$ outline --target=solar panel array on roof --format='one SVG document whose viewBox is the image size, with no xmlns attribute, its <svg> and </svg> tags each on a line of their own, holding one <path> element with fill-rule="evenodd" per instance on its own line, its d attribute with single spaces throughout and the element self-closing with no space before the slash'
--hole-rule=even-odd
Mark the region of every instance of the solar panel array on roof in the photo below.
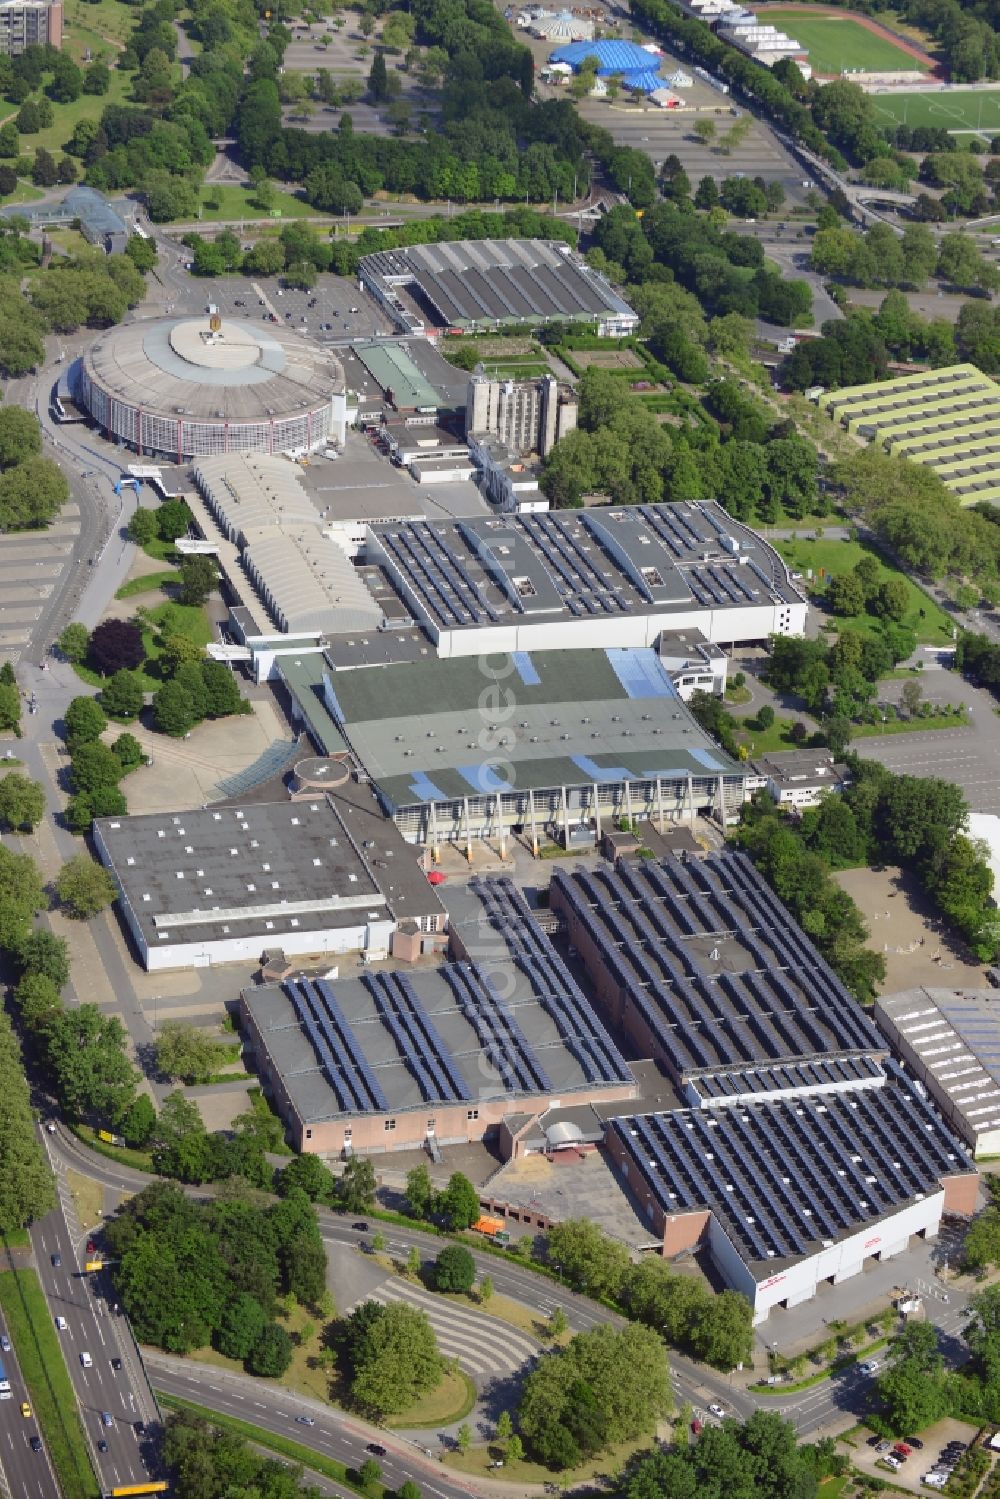
<svg viewBox="0 0 1000 1499">
<path fill-rule="evenodd" d="M 353 1035 L 328 984 L 324 980 L 314 981 L 302 978 L 284 983 L 283 991 L 290 1000 L 315 1052 L 323 1074 L 337 1098 L 341 1110 L 353 1112 L 382 1112 L 388 1109 L 387 1100 Z"/>
<path fill-rule="evenodd" d="M 549 1091 L 553 1087 L 549 1077 L 528 1042 L 509 1007 L 504 1006 L 489 975 L 475 963 L 451 963 L 442 968 L 441 973 L 451 989 L 461 1013 L 472 1026 L 483 1048 L 487 1061 L 503 1079 L 506 1090 L 512 1092 Z"/>
<path fill-rule="evenodd" d="M 425 1100 L 447 1102 L 471 1099 L 468 1089 L 408 978 L 400 972 L 365 973 L 360 981 L 372 996 L 381 1019 L 392 1035 L 402 1058 L 421 1089 Z"/>
<path fill-rule="evenodd" d="M 608 1127 L 647 1185 L 661 1209 L 668 1215 L 710 1208 L 743 1258 L 751 1264 L 802 1256 L 904 1206 L 921 1194 L 937 1190 L 942 1179 L 974 1169 L 964 1147 L 927 1102 L 913 1093 L 896 1066 L 884 1088 L 748 1104 L 720 1110 L 690 1110 L 613 1120 Z"/>
<path fill-rule="evenodd" d="M 842 1056 L 742 1069 L 735 1073 L 725 1072 L 700 1074 L 690 1082 L 690 1090 L 707 1104 L 723 1104 L 771 1093 L 790 1092 L 818 1092 L 841 1086 L 881 1085 L 886 1077 L 880 1063 L 870 1056 Z"/>
<path fill-rule="evenodd" d="M 601 959 L 663 1046 L 663 1059 L 681 1082 L 696 1075 L 726 1071 L 738 1075 L 746 1064 L 827 1058 L 836 1053 L 881 1056 L 886 1049 L 873 1024 L 764 883 L 745 854 L 735 851 L 704 860 L 620 861 L 616 868 L 554 872 L 551 897 L 557 910 L 565 905 L 591 938 Z"/>
<path fill-rule="evenodd" d="M 535 920 L 522 894 L 510 879 L 476 877 L 470 886 L 480 899 L 490 924 L 501 933 L 513 962 L 529 979 L 539 1003 L 554 1022 L 565 1045 L 572 1052 L 590 1082 L 633 1081 L 631 1071 L 589 1003 Z"/>
</svg>

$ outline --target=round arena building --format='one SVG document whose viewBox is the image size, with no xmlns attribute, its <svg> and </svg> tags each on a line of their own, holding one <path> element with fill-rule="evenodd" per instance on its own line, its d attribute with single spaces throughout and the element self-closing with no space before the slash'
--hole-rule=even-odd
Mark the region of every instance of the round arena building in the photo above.
<svg viewBox="0 0 1000 1499">
<path fill-rule="evenodd" d="M 195 457 L 229 452 L 303 455 L 331 441 L 344 443 L 346 424 L 346 391 L 343 367 L 333 353 L 310 342 L 280 324 L 222 319 L 214 315 L 142 321 L 109 329 L 82 356 L 75 398 L 109 437 L 122 441 L 142 455 L 179 463 Z"/>
</svg>

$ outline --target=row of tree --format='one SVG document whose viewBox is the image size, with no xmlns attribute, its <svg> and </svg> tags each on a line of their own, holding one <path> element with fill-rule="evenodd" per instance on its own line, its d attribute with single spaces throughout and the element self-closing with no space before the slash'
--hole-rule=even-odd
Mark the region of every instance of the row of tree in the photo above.
<svg viewBox="0 0 1000 1499">
<path fill-rule="evenodd" d="M 923 223 L 909 223 L 899 238 L 887 224 L 875 224 L 864 235 L 844 225 L 819 228 L 813 240 L 810 260 L 814 270 L 851 284 L 866 287 L 901 287 L 920 290 L 931 276 L 962 289 L 993 290 L 998 284 L 997 267 L 984 256 L 973 237 L 961 231 L 946 233 L 936 242 L 931 231 Z"/>
<path fill-rule="evenodd" d="M 239 1435 L 214 1425 L 206 1418 L 192 1411 L 179 1410 L 167 1417 L 163 1445 L 163 1459 L 170 1473 L 176 1499 L 231 1499 L 235 1493 L 253 1495 L 255 1499 L 319 1499 L 323 1491 L 311 1484 L 303 1485 L 301 1468 L 287 1464 L 287 1460 L 265 1457 Z M 401 1495 L 399 1499 L 420 1499 L 420 1489 L 410 1484 L 413 1494 Z"/>
<path fill-rule="evenodd" d="M 816 1499 L 823 1478 L 843 1471 L 847 1461 L 837 1456 L 834 1442 L 828 1438 L 814 1444 L 799 1444 L 794 1427 L 776 1413 L 757 1411 L 742 1424 L 729 1419 L 720 1426 L 707 1425 L 693 1444 L 689 1440 L 686 1423 L 678 1422 L 677 1438 L 670 1448 L 643 1456 L 630 1471 L 624 1487 L 624 1499 L 794 1499 Z"/>
</svg>

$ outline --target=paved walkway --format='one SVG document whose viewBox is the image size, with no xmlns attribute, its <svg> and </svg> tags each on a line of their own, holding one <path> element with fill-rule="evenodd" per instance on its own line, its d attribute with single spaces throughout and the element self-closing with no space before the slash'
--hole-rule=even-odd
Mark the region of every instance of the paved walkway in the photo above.
<svg viewBox="0 0 1000 1499">
<path fill-rule="evenodd" d="M 391 1275 L 369 1297 L 384 1304 L 401 1303 L 426 1313 L 437 1338 L 439 1349 L 446 1357 L 453 1358 L 475 1378 L 484 1379 L 510 1376 L 541 1351 L 541 1345 L 528 1334 L 506 1323 L 427 1290 L 416 1282 Z"/>
</svg>

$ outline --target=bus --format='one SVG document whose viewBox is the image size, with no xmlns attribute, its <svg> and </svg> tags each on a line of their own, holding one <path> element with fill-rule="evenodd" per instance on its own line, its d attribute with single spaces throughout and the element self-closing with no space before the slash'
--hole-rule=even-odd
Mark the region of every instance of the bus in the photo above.
<svg viewBox="0 0 1000 1499">
<path fill-rule="evenodd" d="M 165 1493 L 169 1486 L 166 1480 L 150 1480 L 141 1483 L 116 1486 L 109 1491 L 108 1499 L 122 1499 L 126 1496 L 157 1494 Z"/>
<path fill-rule="evenodd" d="M 11 1385 L 2 1361 L 0 1361 L 0 1400 L 8 1400 L 12 1398 Z"/>
</svg>

